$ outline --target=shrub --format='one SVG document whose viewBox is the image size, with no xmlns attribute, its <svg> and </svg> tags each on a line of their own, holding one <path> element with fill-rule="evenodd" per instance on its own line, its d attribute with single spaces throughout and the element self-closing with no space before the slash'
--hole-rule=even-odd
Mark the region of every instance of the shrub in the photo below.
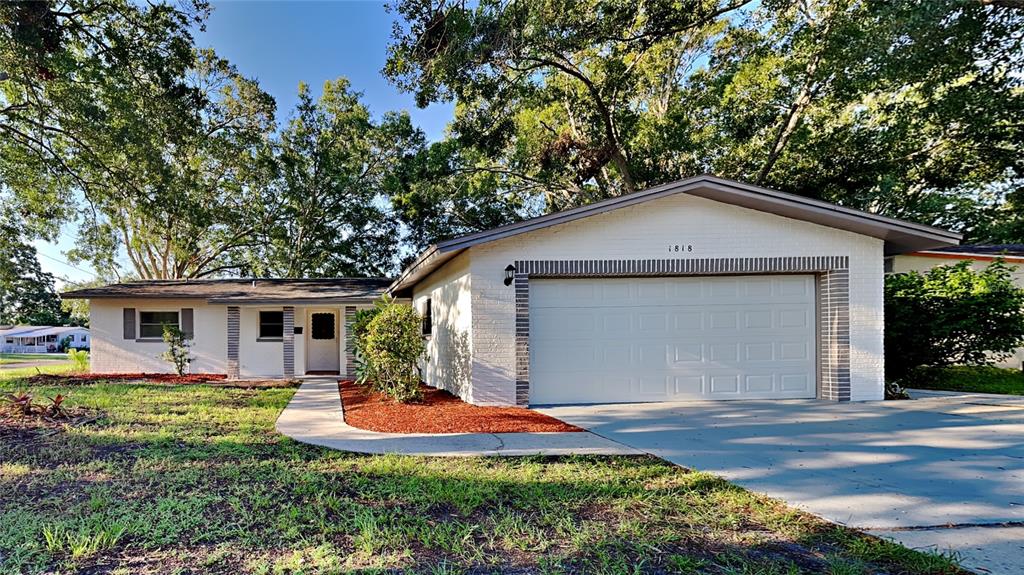
<svg viewBox="0 0 1024 575">
<path fill-rule="evenodd" d="M 370 323 L 381 311 L 394 303 L 394 299 L 385 294 L 375 304 L 373 308 L 357 310 L 351 328 L 353 332 L 352 342 L 356 371 L 356 382 L 360 384 L 367 384 L 373 379 L 372 366 L 366 359 L 365 345 L 367 331 Z"/>
<path fill-rule="evenodd" d="M 185 375 L 191 362 L 194 358 L 189 354 L 191 344 L 189 340 L 177 325 L 163 325 L 163 341 L 168 345 L 168 349 L 161 354 L 160 358 L 171 363 L 178 375 Z"/>
<path fill-rule="evenodd" d="M 88 352 L 72 348 L 67 350 L 67 356 L 75 365 L 75 370 L 79 372 L 84 372 L 89 370 L 89 356 Z"/>
<path fill-rule="evenodd" d="M 885 352 L 887 381 L 898 381 L 920 366 L 938 367 L 956 364 L 980 365 L 994 362 L 1007 356 L 1024 342 L 1024 291 L 1013 283 L 1009 267 L 999 260 L 980 271 L 972 270 L 969 262 L 934 268 L 925 273 L 913 272 L 888 275 L 885 280 Z"/>
<path fill-rule="evenodd" d="M 423 356 L 425 348 L 420 329 L 420 316 L 409 306 L 388 301 L 381 303 L 375 315 L 366 325 L 360 344 L 364 356 L 363 361 L 369 364 L 368 369 L 372 375 L 370 381 L 375 389 L 399 401 L 411 401 L 419 398 L 419 376 L 416 363 Z"/>
</svg>

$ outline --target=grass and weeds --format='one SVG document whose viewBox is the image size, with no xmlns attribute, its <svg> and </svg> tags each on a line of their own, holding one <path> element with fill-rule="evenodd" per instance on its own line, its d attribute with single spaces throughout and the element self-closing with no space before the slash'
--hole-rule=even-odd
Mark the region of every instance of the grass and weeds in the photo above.
<svg viewBox="0 0 1024 575">
<path fill-rule="evenodd" d="M 67 361 L 40 366 L 8 368 L 0 368 L 0 385 L 4 382 L 19 382 L 34 375 L 46 374 L 61 375 L 74 373 L 78 371 L 74 363 Z"/>
<path fill-rule="evenodd" d="M 105 415 L 92 423 L 60 430 L 0 427 L 0 573 L 255 573 L 280 574 L 409 572 L 430 573 L 695 573 L 767 575 L 797 573 L 890 574 L 959 573 L 951 557 L 921 553 L 830 524 L 706 474 L 682 469 L 652 457 L 436 458 L 355 455 L 297 443 L 274 432 L 274 422 L 294 389 L 241 389 L 207 385 L 96 384 L 32 389 L 37 395 L 67 394 L 67 402 Z M 0 381 L 0 393 L 15 391 L 24 382 Z"/>
<path fill-rule="evenodd" d="M 952 366 L 941 368 L 922 368 L 915 371 L 912 376 L 906 378 L 906 386 L 913 388 L 999 394 L 1024 395 L 1024 371 L 1017 369 L 1009 369 L 990 366 Z"/>
<path fill-rule="evenodd" d="M 60 362 L 68 362 L 68 357 L 64 354 L 34 354 L 12 353 L 0 353 L 0 366 L 9 364 L 13 364 L 27 362 L 49 361 Z"/>
</svg>

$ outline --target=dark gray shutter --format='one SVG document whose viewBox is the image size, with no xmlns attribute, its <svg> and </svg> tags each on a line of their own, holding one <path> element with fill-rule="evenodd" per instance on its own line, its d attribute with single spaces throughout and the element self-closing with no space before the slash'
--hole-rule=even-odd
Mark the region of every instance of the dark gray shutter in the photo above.
<svg viewBox="0 0 1024 575">
<path fill-rule="evenodd" d="M 136 327 L 135 322 L 136 316 L 136 312 L 135 308 L 123 308 L 123 339 L 136 339 Z"/>
<path fill-rule="evenodd" d="M 180 316 L 180 326 L 185 338 L 190 339 L 194 338 L 193 308 L 182 308 Z"/>
</svg>

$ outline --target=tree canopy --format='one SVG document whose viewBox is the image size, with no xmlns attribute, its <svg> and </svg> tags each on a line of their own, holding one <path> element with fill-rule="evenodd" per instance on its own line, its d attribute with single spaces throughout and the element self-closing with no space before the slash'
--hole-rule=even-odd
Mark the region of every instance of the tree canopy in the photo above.
<svg viewBox="0 0 1024 575">
<path fill-rule="evenodd" d="M 457 103 L 450 138 L 431 153 L 448 161 L 433 183 L 400 195 L 395 205 L 412 225 L 454 233 L 483 206 L 509 207 L 498 212 L 513 219 L 527 210 L 548 211 L 583 204 L 668 181 L 707 172 L 926 223 L 955 227 L 982 241 L 994 231 L 983 224 L 995 210 L 1006 209 L 1005 192 L 1019 190 L 1024 159 L 1023 14 L 1009 3 L 950 0 L 867 2 L 852 0 L 686 0 L 554 0 L 537 2 L 400 0 L 392 6 L 400 17 L 384 72 L 396 85 L 415 94 L 420 106 L 443 100 Z M 442 221 L 425 227 L 419 206 L 440 201 L 474 208 L 427 215 Z"/>
<path fill-rule="evenodd" d="M 383 74 L 423 106 L 444 100 L 456 103 L 445 137 L 429 143 L 405 113 L 373 110 L 343 77 L 327 82 L 318 97 L 302 85 L 297 106 L 279 127 L 275 100 L 254 80 L 192 37 L 212 9 L 205 0 L 140 3 L 127 0 L 0 3 L 0 190 L 23 239 L 54 239 L 64 224 L 76 227 L 81 238 L 67 257 L 90 262 L 104 277 L 189 278 L 255 274 L 294 277 L 393 274 L 408 255 L 437 240 L 707 172 L 964 232 L 971 241 L 1024 242 L 1024 11 L 1017 0 L 576 0 L 395 0 L 390 7 L 396 20 Z"/>
</svg>

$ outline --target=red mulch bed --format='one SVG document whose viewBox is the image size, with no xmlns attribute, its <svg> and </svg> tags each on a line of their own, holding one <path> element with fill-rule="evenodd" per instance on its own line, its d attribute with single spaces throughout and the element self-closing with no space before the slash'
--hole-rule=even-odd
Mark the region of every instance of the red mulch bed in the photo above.
<svg viewBox="0 0 1024 575">
<path fill-rule="evenodd" d="M 517 407 L 492 407 L 471 405 L 445 391 L 422 385 L 423 397 L 422 402 L 402 404 L 348 380 L 342 380 L 339 385 L 345 420 L 351 426 L 372 431 L 394 433 L 503 433 L 526 432 L 580 432 L 584 430 L 554 418 L 529 409 Z"/>
</svg>

